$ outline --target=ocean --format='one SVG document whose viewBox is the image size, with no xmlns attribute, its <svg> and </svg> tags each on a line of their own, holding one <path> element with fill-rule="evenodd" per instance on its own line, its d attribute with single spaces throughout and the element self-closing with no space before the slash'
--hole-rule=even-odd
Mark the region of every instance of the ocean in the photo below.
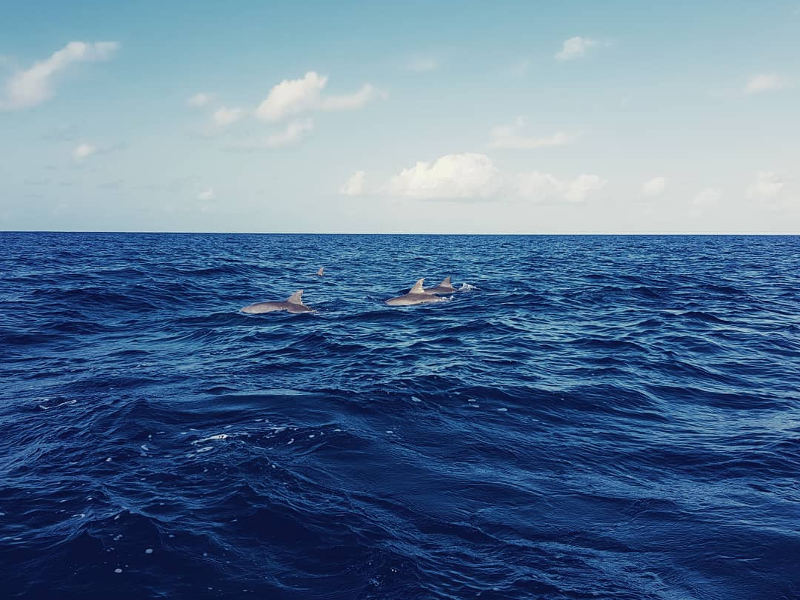
<svg viewBox="0 0 800 600">
<path fill-rule="evenodd" d="M 0 566 L 3 598 L 73 599 L 214 598 L 316 599 L 793 599 L 800 598 L 800 236 L 509 236 L 18 233 L 0 233 Z M 421 276 L 432 286 L 450 274 L 460 290 L 446 302 L 412 307 L 386 307 L 384 300 L 404 292 Z M 261 300 L 283 300 L 300 288 L 314 314 L 241 314 L 241 307 Z"/>
</svg>

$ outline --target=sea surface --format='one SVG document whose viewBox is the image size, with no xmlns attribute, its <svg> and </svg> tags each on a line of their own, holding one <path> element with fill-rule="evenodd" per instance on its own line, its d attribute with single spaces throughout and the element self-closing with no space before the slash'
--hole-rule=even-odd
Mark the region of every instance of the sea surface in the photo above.
<svg viewBox="0 0 800 600">
<path fill-rule="evenodd" d="M 608 236 L 420 236 L 0 233 L 0 594 L 1 598 L 92 599 L 517 599 L 800 599 L 800 237 Z M 450 274 L 460 291 L 439 304 L 400 308 L 383 305 L 423 276 L 430 286 Z M 255 301 L 284 299 L 300 288 L 315 314 L 242 315 L 240 308 Z"/>
</svg>

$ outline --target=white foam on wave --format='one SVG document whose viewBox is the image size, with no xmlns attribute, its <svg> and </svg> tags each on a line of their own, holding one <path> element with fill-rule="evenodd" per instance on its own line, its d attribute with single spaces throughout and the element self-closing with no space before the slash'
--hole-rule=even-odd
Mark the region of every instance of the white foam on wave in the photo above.
<svg viewBox="0 0 800 600">
<path fill-rule="evenodd" d="M 462 283 L 462 285 L 457 290 L 461 292 L 466 291 L 473 291 L 477 289 L 476 286 L 466 283 Z"/>
<path fill-rule="evenodd" d="M 224 434 L 217 434 L 204 438 L 193 441 L 192 444 L 197 444 L 206 442 L 211 441 L 220 440 L 224 440 L 231 436 L 227 434 L 223 433 Z"/>
<path fill-rule="evenodd" d="M 73 399 L 72 400 L 68 400 L 51 406 L 47 406 L 43 404 L 38 405 L 40 409 L 44 410 L 48 410 L 52 408 L 57 408 L 61 406 L 70 405 L 77 403 L 77 400 Z"/>
</svg>

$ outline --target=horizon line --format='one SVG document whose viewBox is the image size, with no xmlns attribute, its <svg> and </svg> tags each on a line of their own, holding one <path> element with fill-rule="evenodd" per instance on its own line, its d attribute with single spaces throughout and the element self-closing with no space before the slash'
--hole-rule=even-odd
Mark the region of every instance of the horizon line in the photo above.
<svg viewBox="0 0 800 600">
<path fill-rule="evenodd" d="M 93 234 L 173 234 L 196 235 L 406 235 L 410 236 L 421 235 L 448 236 L 632 236 L 786 236 L 800 236 L 800 232 L 749 232 L 745 231 L 723 232 L 678 232 L 674 231 L 662 232 L 583 232 L 579 231 L 573 232 L 442 232 L 359 232 L 337 231 L 214 231 L 192 230 L 78 230 L 0 229 L 0 234 L 19 233 L 55 233 L 74 234 L 78 233 Z"/>
</svg>

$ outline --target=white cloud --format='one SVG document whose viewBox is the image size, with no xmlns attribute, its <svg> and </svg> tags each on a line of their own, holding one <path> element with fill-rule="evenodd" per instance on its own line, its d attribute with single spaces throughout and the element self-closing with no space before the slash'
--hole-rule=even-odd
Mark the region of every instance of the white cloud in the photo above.
<svg viewBox="0 0 800 600">
<path fill-rule="evenodd" d="M 415 57 L 406 64 L 406 69 L 410 71 L 420 73 L 433 71 L 439 68 L 439 63 L 436 59 L 429 57 Z"/>
<path fill-rule="evenodd" d="M 785 182 L 779 175 L 774 172 L 768 171 L 758 171 L 755 182 L 748 187 L 747 192 L 748 198 L 766 200 L 775 198 L 785 186 Z"/>
<path fill-rule="evenodd" d="M 356 171 L 339 190 L 340 194 L 351 196 L 358 196 L 364 194 L 365 184 L 365 178 L 366 176 L 364 171 Z"/>
<path fill-rule="evenodd" d="M 327 83 L 327 76 L 321 76 L 312 71 L 306 73 L 302 79 L 284 80 L 272 88 L 267 97 L 258 107 L 256 111 L 256 116 L 261 119 L 269 121 L 276 121 L 291 115 L 314 109 L 319 105 L 321 92 Z"/>
<path fill-rule="evenodd" d="M 73 149 L 72 153 L 73 159 L 80 162 L 84 160 L 97 152 L 97 148 L 93 145 L 88 143 L 81 143 Z"/>
<path fill-rule="evenodd" d="M 475 199 L 514 198 L 537 202 L 544 202 L 549 200 L 576 203 L 585 201 L 590 194 L 604 188 L 608 182 L 596 175 L 583 174 L 571 180 L 562 180 L 551 174 L 535 171 L 509 175 L 502 173 L 487 155 L 474 153 L 445 155 L 432 162 L 419 162 L 413 167 L 404 170 L 390 179 L 384 190 L 389 195 L 421 199 Z"/>
<path fill-rule="evenodd" d="M 589 194 L 605 187 L 607 181 L 596 175 L 583 174 L 572 180 L 562 180 L 550 174 L 534 171 L 518 175 L 515 190 L 519 197 L 536 202 L 543 202 L 552 200 L 576 203 L 584 202 Z"/>
<path fill-rule="evenodd" d="M 595 40 L 578 36 L 575 36 L 564 41 L 561 50 L 555 54 L 555 59 L 562 61 L 571 60 L 582 57 L 586 54 L 587 50 L 600 44 Z"/>
<path fill-rule="evenodd" d="M 227 148 L 234 151 L 253 151 L 283 147 L 295 144 L 306 138 L 309 133 L 313 130 L 314 126 L 313 119 L 309 118 L 291 120 L 284 128 L 264 137 L 240 141 L 230 144 Z"/>
<path fill-rule="evenodd" d="M 211 96 L 209 94 L 200 92 L 194 95 L 187 99 L 187 105 L 191 107 L 198 108 L 208 105 L 211 100 Z"/>
<path fill-rule="evenodd" d="M 709 187 L 702 190 L 693 198 L 693 204 L 698 207 L 708 207 L 716 205 L 722 197 L 722 191 L 718 188 Z"/>
<path fill-rule="evenodd" d="M 642 194 L 649 197 L 655 197 L 661 195 L 665 188 L 667 180 L 664 177 L 658 176 L 647 181 L 642 184 Z"/>
<path fill-rule="evenodd" d="M 570 202 L 582 202 L 586 200 L 587 196 L 593 192 L 600 190 L 606 186 L 607 180 L 603 179 L 597 175 L 581 174 L 574 180 L 565 182 L 563 195 L 564 199 Z"/>
<path fill-rule="evenodd" d="M 386 94 L 379 91 L 370 84 L 364 84 L 361 89 L 352 94 L 346 95 L 333 96 L 322 99 L 320 107 L 323 110 L 333 111 L 340 110 L 352 110 L 361 108 L 374 99 L 385 98 Z"/>
<path fill-rule="evenodd" d="M 293 144 L 298 142 L 304 138 L 313 128 L 313 120 L 309 118 L 292 121 L 288 124 L 285 130 L 271 135 L 266 138 L 265 143 L 266 147 L 274 148 Z"/>
<path fill-rule="evenodd" d="M 213 188 L 210 187 L 197 194 L 197 199 L 203 201 L 209 201 L 215 199 L 216 196 Z"/>
<path fill-rule="evenodd" d="M 780 90 L 786 86 L 786 82 L 780 75 L 773 73 L 769 73 L 767 74 L 759 74 L 755 75 L 749 79 L 745 87 L 745 93 L 750 94 L 760 93 Z"/>
<path fill-rule="evenodd" d="M 221 127 L 225 127 L 232 124 L 241 119 L 244 115 L 244 110 L 240 108 L 228 108 L 223 106 L 214 112 L 212 116 L 215 124 Z"/>
<path fill-rule="evenodd" d="M 564 145 L 573 141 L 575 137 L 562 132 L 557 132 L 550 136 L 537 138 L 523 135 L 523 131 L 527 121 L 522 117 L 518 117 L 513 124 L 497 126 L 491 129 L 490 134 L 492 139 L 489 145 L 492 148 L 515 149 L 534 149 L 543 147 Z"/>
<path fill-rule="evenodd" d="M 496 193 L 501 183 L 498 170 L 487 155 L 474 153 L 444 155 L 433 162 L 417 162 L 415 166 L 404 170 L 390 179 L 386 190 L 392 195 L 416 198 L 465 199 L 490 197 Z"/>
<path fill-rule="evenodd" d="M 0 99 L 0 109 L 10 110 L 27 108 L 38 105 L 50 98 L 53 94 L 54 77 L 73 63 L 106 60 L 112 57 L 120 45 L 116 42 L 99 42 L 89 43 L 77 41 L 73 41 L 44 60 L 36 62 L 33 66 L 28 69 L 17 72 L 6 81 L 4 99 Z"/>
<path fill-rule="evenodd" d="M 364 84 L 361 89 L 352 94 L 322 98 L 322 92 L 327 84 L 328 76 L 319 76 L 316 72 L 310 71 L 301 79 L 285 80 L 274 86 L 270 91 L 266 99 L 257 107 L 255 114 L 258 118 L 267 121 L 278 121 L 293 115 L 316 110 L 348 110 L 360 108 L 373 99 L 386 96 L 369 84 Z"/>
</svg>

